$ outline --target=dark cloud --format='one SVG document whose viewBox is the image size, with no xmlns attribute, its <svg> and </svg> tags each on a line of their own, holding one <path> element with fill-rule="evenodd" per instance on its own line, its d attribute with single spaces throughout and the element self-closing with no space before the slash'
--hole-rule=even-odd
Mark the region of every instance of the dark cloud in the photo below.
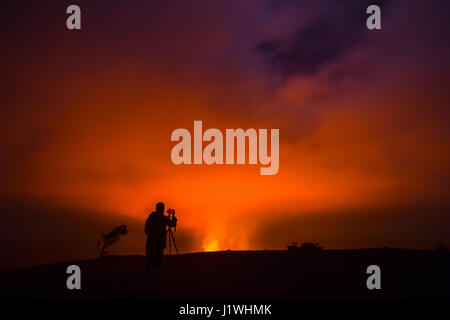
<svg viewBox="0 0 450 320">
<path fill-rule="evenodd" d="M 369 1 L 328 1 L 326 9 L 315 17 L 310 23 L 296 31 L 287 39 L 282 40 L 278 39 L 271 39 L 261 42 L 256 46 L 256 50 L 266 57 L 269 64 L 273 66 L 275 72 L 281 74 L 284 78 L 297 74 L 313 75 L 328 63 L 339 57 L 356 45 L 364 41 L 368 33 L 366 27 L 366 9 L 368 5 L 373 4 Z M 383 17 L 387 12 L 388 2 L 383 2 Z M 293 5 L 293 10 L 303 10 L 300 6 Z M 292 5 L 290 1 L 283 5 Z"/>
<path fill-rule="evenodd" d="M 98 255 L 96 245 L 98 239 L 101 232 L 108 232 L 115 226 L 122 224 L 127 224 L 129 233 L 110 249 L 110 254 L 144 254 L 145 248 L 144 219 L 141 220 L 118 214 L 46 204 L 41 202 L 23 198 L 1 199 L 0 204 L 0 252 L 2 252 L 2 259 L 0 259 L 0 269 L 6 269 L 32 265 L 79 259 L 93 258 Z M 179 250 L 185 252 L 201 249 L 201 240 L 197 238 L 191 230 L 181 228 L 176 231 L 176 239 Z"/>
</svg>

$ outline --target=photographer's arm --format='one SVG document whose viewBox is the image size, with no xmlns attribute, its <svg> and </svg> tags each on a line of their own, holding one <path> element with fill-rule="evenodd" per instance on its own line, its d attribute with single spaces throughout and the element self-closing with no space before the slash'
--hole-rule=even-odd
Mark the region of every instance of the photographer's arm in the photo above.
<svg viewBox="0 0 450 320">
<path fill-rule="evenodd" d="M 177 218 L 174 216 L 173 215 L 171 221 L 169 218 L 169 226 L 172 227 L 176 227 L 177 223 Z"/>
<path fill-rule="evenodd" d="M 176 227 L 177 223 L 177 218 L 174 216 L 171 217 L 173 218 L 170 218 L 166 216 L 164 216 L 165 219 L 164 220 L 166 225 L 170 227 Z"/>
<path fill-rule="evenodd" d="M 173 228 L 171 227 L 176 227 L 177 223 L 177 219 L 175 216 L 175 210 L 170 208 L 167 210 L 168 216 L 164 216 L 165 218 L 165 222 L 168 227 Z"/>
</svg>

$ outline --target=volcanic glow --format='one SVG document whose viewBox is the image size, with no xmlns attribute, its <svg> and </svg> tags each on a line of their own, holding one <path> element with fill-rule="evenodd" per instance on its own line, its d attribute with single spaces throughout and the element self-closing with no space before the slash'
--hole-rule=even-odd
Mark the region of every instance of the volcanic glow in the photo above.
<svg viewBox="0 0 450 320">
<path fill-rule="evenodd" d="M 203 247 L 204 251 L 208 252 L 209 251 L 215 251 L 219 250 L 219 249 L 218 245 L 217 240 L 210 240 L 210 242 L 209 242 Z"/>
</svg>

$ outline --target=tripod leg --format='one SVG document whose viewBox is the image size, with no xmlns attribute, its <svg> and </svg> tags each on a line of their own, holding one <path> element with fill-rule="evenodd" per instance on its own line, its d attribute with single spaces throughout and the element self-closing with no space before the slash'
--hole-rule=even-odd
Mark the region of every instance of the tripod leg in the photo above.
<svg viewBox="0 0 450 320">
<path fill-rule="evenodd" d="M 173 243 L 176 250 L 176 253 L 179 254 L 179 252 L 177 248 L 176 242 L 175 241 L 174 236 L 172 231 L 170 231 L 170 235 L 172 238 Z"/>
<path fill-rule="evenodd" d="M 169 282 L 170 288 L 172 288 L 173 274 L 173 266 L 171 250 L 172 244 L 172 240 L 170 235 L 172 234 L 170 227 L 168 230 L 169 234 L 169 270 Z"/>
</svg>

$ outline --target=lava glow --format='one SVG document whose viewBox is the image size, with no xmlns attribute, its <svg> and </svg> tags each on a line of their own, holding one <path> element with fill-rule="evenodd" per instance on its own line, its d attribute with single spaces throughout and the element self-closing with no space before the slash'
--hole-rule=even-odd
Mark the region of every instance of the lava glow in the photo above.
<svg viewBox="0 0 450 320">
<path fill-rule="evenodd" d="M 218 251 L 219 249 L 218 243 L 217 240 L 210 240 L 203 246 L 203 250 L 207 252 L 214 251 Z"/>
</svg>

